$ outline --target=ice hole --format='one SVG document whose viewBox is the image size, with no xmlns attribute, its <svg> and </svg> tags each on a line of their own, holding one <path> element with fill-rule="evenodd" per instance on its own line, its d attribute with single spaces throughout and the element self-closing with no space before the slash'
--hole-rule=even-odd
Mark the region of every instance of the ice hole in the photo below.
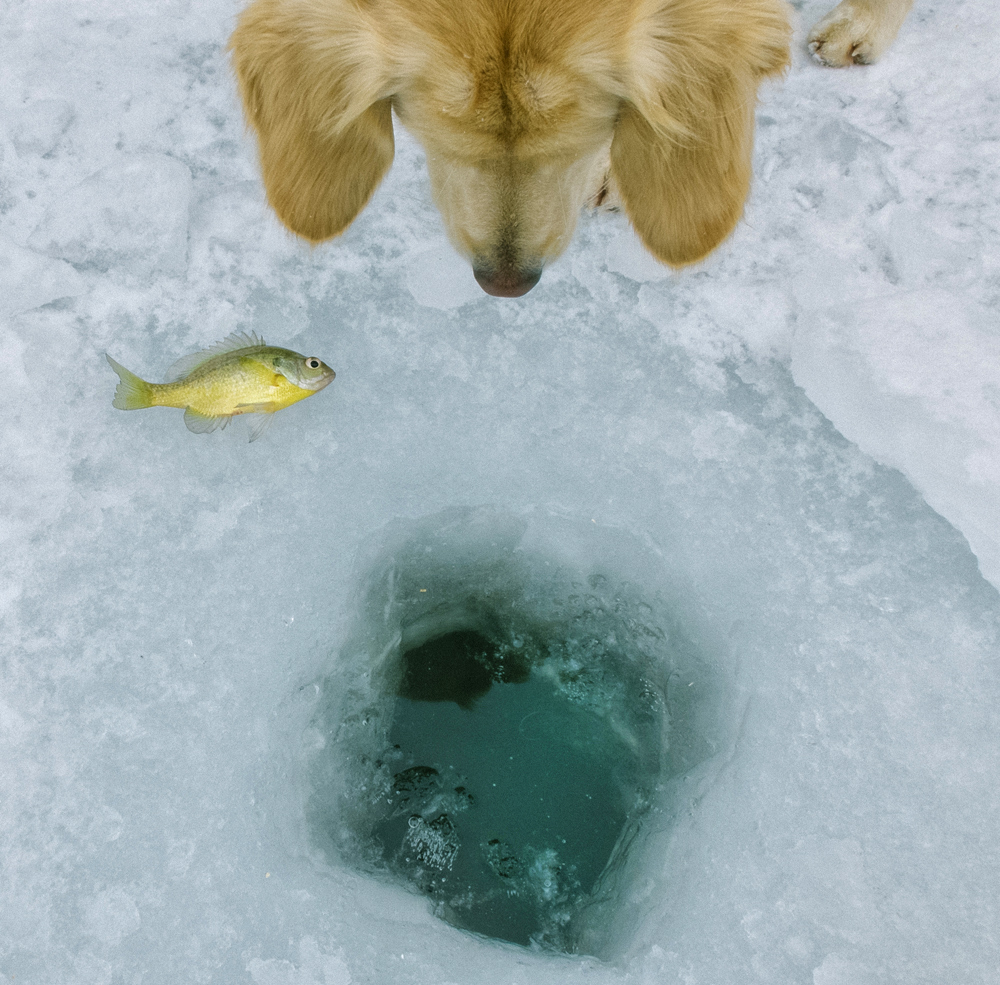
<svg viewBox="0 0 1000 985">
<path fill-rule="evenodd" d="M 662 830 L 670 814 L 663 790 L 712 744 L 692 728 L 691 662 L 680 634 L 663 617 L 662 606 L 594 557 L 561 558 L 524 543 L 524 523 L 483 513 L 427 523 L 381 550 L 364 582 L 357 626 L 323 686 L 315 730 L 323 737 L 311 762 L 312 788 L 308 814 L 313 839 L 331 858 L 426 896 L 437 916 L 460 929 L 514 944 L 563 952 L 608 955 L 607 933 L 628 903 L 630 882 L 641 876 L 644 828 Z"/>
<path fill-rule="evenodd" d="M 579 905 L 588 899 L 623 830 L 650 802 L 638 735 L 628 733 L 567 690 L 557 671 L 545 670 L 545 647 L 559 640 L 490 639 L 475 630 L 459 630 L 430 640 L 402 655 L 403 671 L 390 728 L 390 747 L 375 768 L 386 767 L 389 787 L 371 833 L 386 864 L 439 903 L 440 914 L 458 926 L 524 945 L 536 940 L 568 947 L 565 931 Z"/>
</svg>

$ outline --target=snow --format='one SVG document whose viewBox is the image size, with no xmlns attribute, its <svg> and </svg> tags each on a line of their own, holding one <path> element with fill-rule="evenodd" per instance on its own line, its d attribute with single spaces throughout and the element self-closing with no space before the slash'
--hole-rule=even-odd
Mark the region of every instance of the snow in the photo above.
<svg viewBox="0 0 1000 985">
<path fill-rule="evenodd" d="M 0 982 L 495 983 L 994 983 L 998 974 L 998 710 L 1000 335 L 1000 72 L 994 54 L 1000 11 L 990 0 L 920 5 L 881 64 L 837 72 L 810 63 L 801 41 L 824 4 L 802 2 L 794 67 L 762 94 L 753 197 L 738 233 L 700 268 L 672 274 L 645 257 L 621 216 L 583 217 L 571 249 L 523 300 L 486 297 L 445 242 L 418 146 L 398 129 L 395 167 L 367 210 L 339 241 L 313 250 L 291 239 L 267 210 L 224 53 L 239 5 L 172 0 L 132 10 L 103 0 L 11 0 L 0 16 L 0 326 L 5 366 L 0 469 Z M 605 959 L 533 953 L 471 938 L 435 919 L 425 899 L 327 860 L 316 848 L 304 819 L 318 694 L 355 626 L 365 577 L 397 545 L 482 506 L 487 530 L 582 577 L 601 571 L 627 581 L 692 645 L 692 732 L 700 743 L 664 791 L 660 817 L 622 877 L 619 917 L 603 927 Z M 338 374 L 326 391 L 280 413 L 267 437 L 249 446 L 239 427 L 205 437 L 187 433 L 178 410 L 116 411 L 105 352 L 154 381 L 178 358 L 240 329 L 325 360 Z"/>
<path fill-rule="evenodd" d="M 41 222 L 28 240 L 28 246 L 39 253 L 67 261 L 79 269 L 94 268 L 104 272 L 113 266 L 119 271 L 145 280 L 156 274 L 179 275 L 185 272 L 187 258 L 188 220 L 191 174 L 183 163 L 164 155 L 134 155 L 120 163 L 104 168 L 57 198 L 47 210 Z"/>
</svg>

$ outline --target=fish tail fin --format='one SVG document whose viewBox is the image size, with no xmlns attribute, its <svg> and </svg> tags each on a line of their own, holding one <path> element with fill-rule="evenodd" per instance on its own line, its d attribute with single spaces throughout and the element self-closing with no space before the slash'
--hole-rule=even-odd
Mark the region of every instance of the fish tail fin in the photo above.
<svg viewBox="0 0 1000 985">
<path fill-rule="evenodd" d="M 106 354 L 107 360 L 120 379 L 113 401 L 113 407 L 124 410 L 140 409 L 152 406 L 153 385 L 143 380 L 126 369 Z"/>
</svg>

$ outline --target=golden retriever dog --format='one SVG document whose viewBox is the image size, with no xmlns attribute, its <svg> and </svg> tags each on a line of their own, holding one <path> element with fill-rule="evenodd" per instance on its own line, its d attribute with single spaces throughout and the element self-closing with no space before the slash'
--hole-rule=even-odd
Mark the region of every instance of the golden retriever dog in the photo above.
<svg viewBox="0 0 1000 985">
<path fill-rule="evenodd" d="M 242 15 L 231 41 L 233 61 L 248 123 L 257 133 L 262 174 L 269 201 L 286 227 L 314 244 L 340 234 L 359 214 L 390 167 L 394 151 L 392 112 L 425 148 L 433 195 L 454 246 L 471 261 L 479 285 L 495 296 L 520 297 L 538 281 L 544 265 L 565 251 L 582 205 L 620 204 L 650 253 L 676 267 L 699 261 L 728 236 L 741 215 L 749 189 L 756 95 L 761 80 L 782 71 L 789 61 L 790 18 L 784 0 L 256 0 Z M 831 61 L 875 57 L 884 45 L 881 32 L 862 50 L 849 27 L 834 19 L 828 32 L 813 39 L 816 56 Z M 906 0 L 844 0 L 859 24 L 876 5 L 905 5 Z"/>
</svg>

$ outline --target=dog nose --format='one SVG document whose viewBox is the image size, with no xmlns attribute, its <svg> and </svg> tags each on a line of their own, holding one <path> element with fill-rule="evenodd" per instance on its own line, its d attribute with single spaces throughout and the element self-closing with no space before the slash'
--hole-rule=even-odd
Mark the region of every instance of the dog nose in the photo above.
<svg viewBox="0 0 1000 985">
<path fill-rule="evenodd" d="M 542 270 L 489 270 L 474 268 L 474 275 L 477 281 L 486 293 L 498 297 L 519 297 L 525 294 L 533 288 L 540 278 Z"/>
</svg>

